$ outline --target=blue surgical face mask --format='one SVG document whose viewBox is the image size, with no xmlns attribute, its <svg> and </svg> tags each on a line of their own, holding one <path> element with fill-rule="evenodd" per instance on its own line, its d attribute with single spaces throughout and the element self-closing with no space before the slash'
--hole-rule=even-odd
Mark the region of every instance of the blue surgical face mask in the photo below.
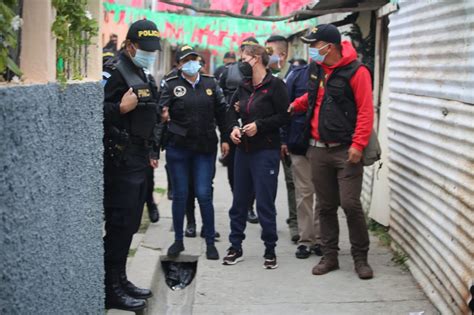
<svg viewBox="0 0 474 315">
<path fill-rule="evenodd" d="M 267 64 L 271 65 L 277 63 L 281 62 L 280 61 L 280 59 L 279 55 L 275 54 L 271 55 L 269 59 L 269 63 Z"/>
<path fill-rule="evenodd" d="M 197 74 L 201 67 L 199 61 L 195 60 L 191 60 L 183 64 L 183 65 L 181 69 L 185 74 L 190 76 L 194 76 Z"/>
<path fill-rule="evenodd" d="M 138 49 L 136 51 L 135 57 L 131 58 L 134 64 L 138 67 L 143 68 L 147 68 L 154 64 L 154 63 L 156 59 L 156 53 L 154 52 L 150 52 Z"/>
<path fill-rule="evenodd" d="M 320 50 L 324 48 L 330 44 L 327 44 L 325 45 L 318 49 L 319 48 L 314 48 L 310 47 L 308 52 L 311 59 L 316 62 L 323 62 L 327 54 L 323 55 L 320 54 Z"/>
</svg>

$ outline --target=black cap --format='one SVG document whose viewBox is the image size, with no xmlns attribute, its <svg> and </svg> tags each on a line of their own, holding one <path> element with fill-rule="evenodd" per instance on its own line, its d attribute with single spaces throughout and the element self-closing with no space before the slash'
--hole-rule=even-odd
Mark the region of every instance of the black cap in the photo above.
<svg viewBox="0 0 474 315">
<path fill-rule="evenodd" d="M 139 43 L 140 49 L 147 51 L 152 51 L 161 50 L 160 39 L 160 34 L 155 23 L 149 20 L 140 20 L 133 23 L 130 27 L 127 34 L 126 38 L 133 42 Z"/>
<path fill-rule="evenodd" d="M 103 63 L 106 63 L 107 61 L 116 57 L 116 51 L 107 48 L 103 48 L 102 59 L 103 57 Z"/>
<path fill-rule="evenodd" d="M 229 58 L 236 59 L 236 56 L 234 52 L 227 52 L 224 54 L 224 58 Z"/>
<path fill-rule="evenodd" d="M 313 43 L 317 41 L 322 41 L 336 44 L 340 44 L 341 40 L 341 35 L 337 27 L 331 24 L 321 24 L 309 30 L 309 31 L 305 36 L 301 37 L 301 40 L 306 43 Z"/>
<path fill-rule="evenodd" d="M 288 42 L 288 41 L 284 36 L 278 35 L 273 35 L 269 37 L 266 41 L 266 43 L 278 42 L 281 41 Z"/>
<path fill-rule="evenodd" d="M 187 45 L 185 45 L 178 48 L 176 55 L 176 62 L 178 62 L 190 55 L 201 56 L 192 48 L 194 47 Z"/>
<path fill-rule="evenodd" d="M 249 37 L 245 39 L 244 39 L 241 44 L 240 47 L 243 48 L 244 46 L 251 45 L 258 45 L 259 43 L 255 37 Z"/>
</svg>

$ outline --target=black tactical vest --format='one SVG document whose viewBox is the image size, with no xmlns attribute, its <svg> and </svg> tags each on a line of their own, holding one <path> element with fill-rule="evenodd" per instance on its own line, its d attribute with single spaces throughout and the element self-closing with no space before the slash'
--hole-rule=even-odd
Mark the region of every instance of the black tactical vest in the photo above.
<svg viewBox="0 0 474 315">
<path fill-rule="evenodd" d="M 365 66 L 357 60 L 345 66 L 334 70 L 327 81 L 324 85 L 325 90 L 323 100 L 319 110 L 318 130 L 321 141 L 326 142 L 352 143 L 352 137 L 355 130 L 357 115 L 357 109 L 353 92 L 350 84 L 350 80 L 360 66 Z M 317 99 L 318 87 L 309 88 L 308 100 L 310 105 L 315 104 Z"/>
<path fill-rule="evenodd" d="M 168 123 L 168 130 L 170 133 L 169 143 L 174 145 L 187 148 L 197 152 L 210 153 L 217 151 L 217 144 L 218 140 L 216 132 L 216 128 L 215 113 L 217 101 L 216 92 L 217 85 L 215 79 L 201 74 L 200 80 L 195 88 L 179 74 L 166 80 L 171 98 L 169 104 L 170 121 Z"/>
<path fill-rule="evenodd" d="M 128 113 L 129 117 L 129 132 L 132 137 L 136 137 L 145 140 L 150 140 L 152 136 L 153 130 L 157 121 L 158 98 L 156 85 L 154 81 L 150 80 L 144 80 L 132 67 L 132 65 L 124 62 L 117 63 L 117 69 L 121 74 L 129 87 L 131 87 L 138 98 L 138 103 L 135 109 Z"/>
</svg>

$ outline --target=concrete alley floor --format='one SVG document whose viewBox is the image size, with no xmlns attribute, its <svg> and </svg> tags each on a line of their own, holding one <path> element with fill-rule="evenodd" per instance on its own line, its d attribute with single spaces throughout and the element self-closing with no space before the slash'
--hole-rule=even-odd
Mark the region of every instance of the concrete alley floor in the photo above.
<svg viewBox="0 0 474 315">
<path fill-rule="evenodd" d="M 226 169 L 218 163 L 215 181 L 214 201 L 216 221 L 216 228 L 221 234 L 220 240 L 216 243 L 221 259 L 217 261 L 207 260 L 205 256 L 205 243 L 199 236 L 194 239 L 185 238 L 186 251 L 182 255 L 181 260 L 198 259 L 197 273 L 193 282 L 185 291 L 172 291 L 166 286 L 161 266 L 157 261 L 166 255 L 166 250 L 173 240 L 171 229 L 171 202 L 162 197 L 159 206 L 162 220 L 155 224 L 151 224 L 132 262 L 129 272 L 130 278 L 139 285 L 151 286 L 156 296 L 149 301 L 148 314 L 192 314 L 196 315 L 213 314 L 395 314 L 426 315 L 438 313 L 415 282 L 410 273 L 404 271 L 391 261 L 392 255 L 389 249 L 380 245 L 377 238 L 371 236 L 371 249 L 369 255 L 369 262 L 374 269 L 375 277 L 371 280 L 360 280 L 354 272 L 346 222 L 340 210 L 340 269 L 323 276 L 315 276 L 311 274 L 312 267 L 321 259 L 313 255 L 306 259 L 295 258 L 296 245 L 291 242 L 288 227 L 285 221 L 288 216 L 286 189 L 282 169 L 280 171 L 277 201 L 279 242 L 276 250 L 279 267 L 274 270 L 266 270 L 262 269 L 264 247 L 260 237 L 260 226 L 256 224 L 247 224 L 246 237 L 243 245 L 244 261 L 232 266 L 222 266 L 222 259 L 229 245 L 228 240 L 229 227 L 228 210 L 233 199 L 227 180 Z M 162 163 L 155 174 L 156 187 L 166 188 L 166 177 Z M 198 223 L 197 228 L 198 234 L 201 228 L 199 206 L 196 210 Z M 120 314 L 114 312 L 108 314 Z"/>
</svg>

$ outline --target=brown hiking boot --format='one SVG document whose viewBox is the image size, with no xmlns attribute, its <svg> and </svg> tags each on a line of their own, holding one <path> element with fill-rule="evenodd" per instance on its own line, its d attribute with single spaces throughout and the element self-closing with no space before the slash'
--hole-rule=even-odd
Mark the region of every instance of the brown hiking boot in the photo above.
<svg viewBox="0 0 474 315">
<path fill-rule="evenodd" d="M 331 271 L 339 269 L 339 266 L 337 257 L 331 256 L 323 256 L 319 263 L 315 266 L 313 267 L 312 272 L 313 275 L 323 275 Z"/>
<path fill-rule="evenodd" d="M 358 275 L 360 279 L 369 279 L 373 278 L 373 271 L 369 264 L 368 264 L 367 260 L 358 260 L 356 261 L 355 262 L 355 270 Z"/>
</svg>

